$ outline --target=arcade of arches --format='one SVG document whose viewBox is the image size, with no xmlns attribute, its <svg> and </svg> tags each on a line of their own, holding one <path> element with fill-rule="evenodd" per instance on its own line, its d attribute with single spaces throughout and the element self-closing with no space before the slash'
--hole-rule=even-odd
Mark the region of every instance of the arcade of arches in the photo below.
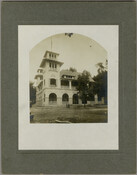
<svg viewBox="0 0 137 175">
<path fill-rule="evenodd" d="M 51 93 L 49 96 L 49 104 L 57 104 L 57 95 L 55 93 Z M 63 104 L 67 104 L 69 101 L 69 95 L 66 93 L 65 92 L 62 96 L 62 102 Z M 72 103 L 75 104 L 79 104 L 79 99 L 77 94 L 74 94 L 72 97 Z"/>
</svg>

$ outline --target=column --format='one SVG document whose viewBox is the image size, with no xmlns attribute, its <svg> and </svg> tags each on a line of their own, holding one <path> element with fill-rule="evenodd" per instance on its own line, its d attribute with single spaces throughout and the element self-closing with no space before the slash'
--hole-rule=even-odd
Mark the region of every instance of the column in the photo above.
<svg viewBox="0 0 137 175">
<path fill-rule="evenodd" d="M 60 105 L 58 106 L 62 105 L 62 98 L 61 97 L 57 97 L 57 105 Z"/>
<path fill-rule="evenodd" d="M 62 80 L 58 79 L 57 78 L 58 88 L 61 88 L 61 81 Z"/>
<path fill-rule="evenodd" d="M 82 104 L 82 101 L 79 97 L 78 102 L 79 100 L 79 104 Z"/>
<path fill-rule="evenodd" d="M 98 104 L 98 95 L 97 94 L 94 96 L 95 100 L 95 104 Z"/>
<path fill-rule="evenodd" d="M 69 104 L 72 104 L 72 98 L 69 98 Z"/>
<path fill-rule="evenodd" d="M 48 106 L 49 104 L 49 97 L 45 97 L 45 99 L 44 106 Z"/>
<path fill-rule="evenodd" d="M 104 102 L 104 97 L 101 98 L 102 104 L 106 104 Z"/>
<path fill-rule="evenodd" d="M 71 80 L 69 80 L 69 89 L 71 89 Z"/>
</svg>

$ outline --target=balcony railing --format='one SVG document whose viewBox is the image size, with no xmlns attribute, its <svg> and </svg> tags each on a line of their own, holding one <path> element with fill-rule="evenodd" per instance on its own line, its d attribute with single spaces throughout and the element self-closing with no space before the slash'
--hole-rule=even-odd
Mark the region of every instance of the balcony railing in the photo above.
<svg viewBox="0 0 137 175">
<path fill-rule="evenodd" d="M 69 86 L 62 86 L 61 84 L 61 88 L 64 89 L 69 89 Z"/>
<path fill-rule="evenodd" d="M 69 86 L 61 86 L 62 89 L 66 89 L 77 90 L 76 87 L 72 86 L 71 87 L 70 89 Z"/>
<path fill-rule="evenodd" d="M 72 86 L 71 89 L 73 90 L 77 90 L 75 86 Z"/>
</svg>

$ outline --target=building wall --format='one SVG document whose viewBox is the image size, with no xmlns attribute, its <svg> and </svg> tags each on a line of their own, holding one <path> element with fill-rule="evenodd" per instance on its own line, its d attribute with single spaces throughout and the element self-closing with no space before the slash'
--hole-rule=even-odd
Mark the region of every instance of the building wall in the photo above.
<svg viewBox="0 0 137 175">
<path fill-rule="evenodd" d="M 44 88 L 44 89 L 37 93 L 36 98 L 36 102 L 37 106 L 43 106 L 56 105 L 60 106 L 62 105 L 71 104 L 69 105 L 73 104 L 73 96 L 75 93 L 76 95 L 78 91 L 69 89 L 65 90 L 67 89 L 55 88 L 57 89 L 53 88 Z M 87 101 L 87 105 L 95 105 L 99 104 L 101 105 L 105 104 L 104 102 L 104 98 L 103 96 L 101 101 L 98 101 L 97 97 L 95 100 L 96 101 Z M 56 103 L 50 103 L 49 98 L 50 94 L 56 94 L 57 99 Z M 68 102 L 63 102 L 62 100 L 63 94 L 67 94 L 69 99 Z M 78 100 L 78 104 L 82 104 L 82 102 L 79 98 Z"/>
<path fill-rule="evenodd" d="M 69 87 L 61 87 L 60 72 L 60 64 L 56 64 L 56 68 L 55 69 L 49 66 L 50 62 L 48 61 L 46 61 L 43 70 L 43 85 L 41 90 L 37 90 L 39 89 L 37 87 L 36 98 L 36 102 L 37 106 L 41 106 L 56 105 L 60 105 L 73 104 L 73 96 L 75 93 L 76 95 L 78 91 L 74 88 L 76 87 L 72 87 L 71 82 L 71 80 L 69 80 Z M 95 101 L 89 101 L 86 103 L 92 105 L 96 104 L 99 104 L 97 94 L 95 97 Z M 67 101 L 62 101 L 62 98 L 63 94 L 67 94 L 69 100 Z M 55 95 L 56 99 L 54 102 L 54 100 L 52 101 L 49 100 L 50 94 Z M 50 85 L 50 79 L 56 79 L 56 85 Z M 78 100 L 78 104 L 82 104 L 81 100 L 79 98 Z M 100 104 L 104 104 L 104 99 L 101 100 Z M 38 82 L 40 82 L 39 76 L 37 79 Z"/>
<path fill-rule="evenodd" d="M 43 90 L 42 97 L 42 106 L 53 105 L 55 104 L 50 104 L 49 99 L 50 94 L 54 93 L 55 95 L 56 93 L 57 99 L 57 103 L 56 101 L 55 105 L 65 105 L 66 103 L 71 104 L 73 104 L 73 95 L 78 93 L 76 92 L 78 91 L 71 90 L 52 88 L 46 88 Z M 69 98 L 69 101 L 65 103 L 65 102 L 62 101 L 63 94 L 67 94 Z M 45 96 L 45 101 L 44 99 Z"/>
</svg>

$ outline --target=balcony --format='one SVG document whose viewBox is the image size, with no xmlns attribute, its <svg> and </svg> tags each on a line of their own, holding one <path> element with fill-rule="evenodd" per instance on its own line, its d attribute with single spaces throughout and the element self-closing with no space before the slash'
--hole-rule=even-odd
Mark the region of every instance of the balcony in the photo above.
<svg viewBox="0 0 137 175">
<path fill-rule="evenodd" d="M 66 89 L 77 90 L 75 86 L 70 86 L 72 87 L 66 86 L 61 85 L 61 89 Z"/>
<path fill-rule="evenodd" d="M 65 86 L 61 85 L 61 89 L 69 89 L 69 86 Z"/>
<path fill-rule="evenodd" d="M 71 89 L 73 90 L 77 90 L 75 86 L 72 86 Z"/>
</svg>

